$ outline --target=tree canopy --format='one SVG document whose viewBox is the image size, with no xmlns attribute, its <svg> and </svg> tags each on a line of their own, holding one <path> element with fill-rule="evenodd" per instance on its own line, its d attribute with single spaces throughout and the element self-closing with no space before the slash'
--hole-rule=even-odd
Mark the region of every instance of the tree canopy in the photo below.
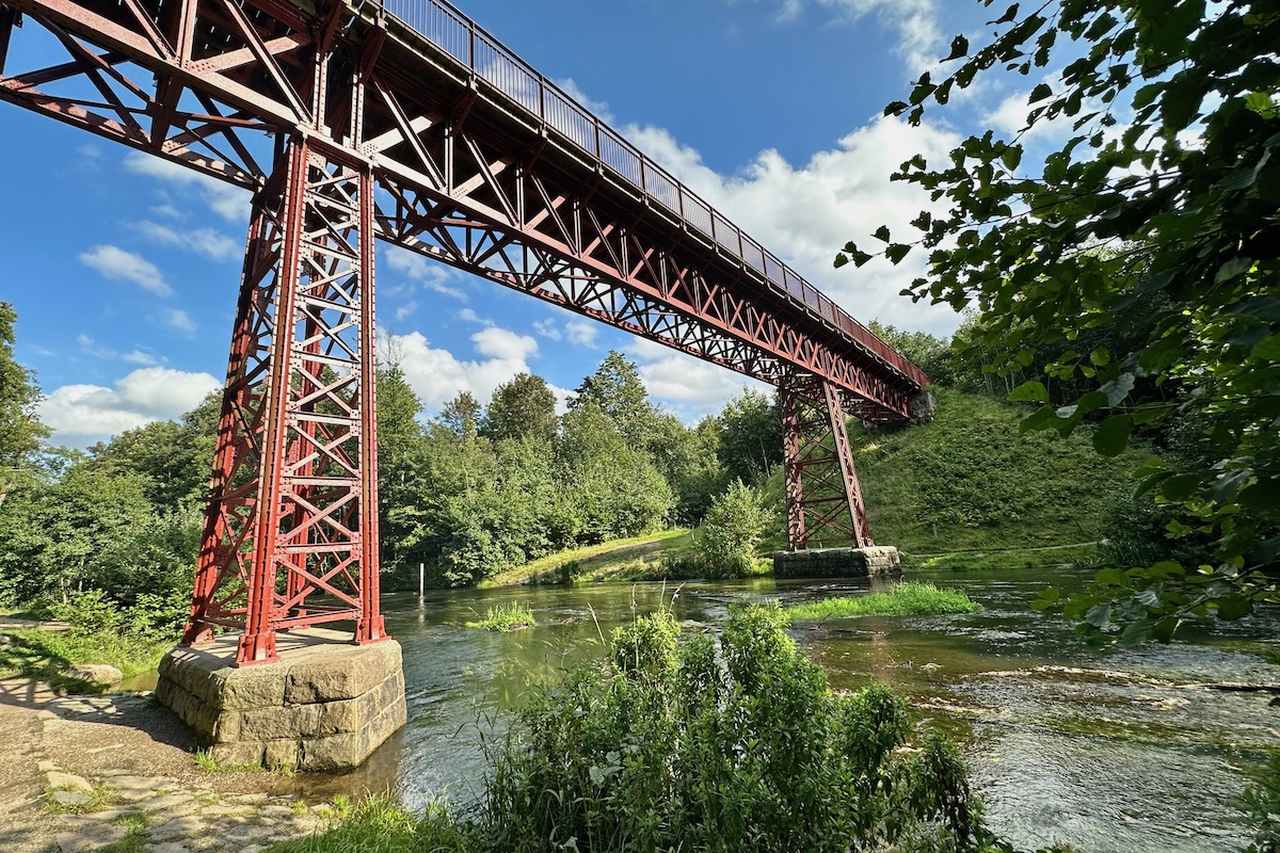
<svg viewBox="0 0 1280 853">
<path fill-rule="evenodd" d="M 1101 422 L 1094 443 L 1103 455 L 1117 455 L 1133 437 L 1183 421 L 1202 427 L 1199 451 L 1152 462 L 1144 487 L 1177 513 L 1167 526 L 1174 537 L 1201 537 L 1214 543 L 1198 564 L 1174 560 L 1100 573 L 1093 587 L 1065 602 L 1066 610 L 1099 634 L 1170 638 L 1184 620 L 1205 616 L 1239 619 L 1258 601 L 1280 601 L 1276 572 L 1280 555 L 1280 293 L 1276 284 L 1280 245 L 1280 113 L 1275 98 L 1279 78 L 1280 2 L 1186 0 L 1050 0 L 1024 8 L 1014 2 L 992 21 L 996 34 L 975 52 L 960 34 L 942 64 L 959 63 L 951 74 L 923 73 L 905 100 L 888 104 L 885 115 L 906 115 L 913 126 L 982 76 L 999 69 L 1042 78 L 1029 91 L 1025 129 L 1008 139 L 990 131 L 966 138 L 941 165 L 913 156 L 891 177 L 926 190 L 936 205 L 913 220 L 914 236 L 896 235 L 884 225 L 867 241 L 847 243 L 834 263 L 861 266 L 880 254 L 896 265 L 913 252 L 928 252 L 928 275 L 915 279 L 904 295 L 979 312 L 967 334 L 994 371 L 1021 370 L 1049 351 L 1040 375 L 1014 389 L 1010 399 L 1035 405 L 1022 428 L 1070 432 L 1087 419 Z M 1030 132 L 1067 127 L 1067 138 L 1036 167 L 1022 164 Z M 1053 400 L 1050 379 L 1071 388 L 1071 400 Z M 1050 591 L 1044 606 L 1060 604 Z"/>
</svg>

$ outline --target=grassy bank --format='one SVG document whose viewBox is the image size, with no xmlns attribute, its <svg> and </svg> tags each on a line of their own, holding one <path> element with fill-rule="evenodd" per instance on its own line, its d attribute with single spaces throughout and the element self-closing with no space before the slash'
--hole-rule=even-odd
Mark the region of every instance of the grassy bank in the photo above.
<svg viewBox="0 0 1280 853">
<path fill-rule="evenodd" d="M 633 580 L 636 573 L 650 570 L 664 559 L 681 554 L 691 548 L 693 541 L 691 531 L 678 528 L 645 535 L 557 552 L 480 582 L 478 588 L 563 583 L 569 577 L 581 582 L 609 579 Z"/>
<path fill-rule="evenodd" d="M 929 424 L 882 432 L 851 427 L 850 435 L 875 541 L 895 545 L 907 553 L 933 555 L 986 549 L 988 563 L 1015 566 L 1025 558 L 1008 549 L 1033 549 L 1101 540 L 1116 502 L 1136 487 L 1135 470 L 1147 456 L 1132 449 L 1111 460 L 1102 457 L 1092 448 L 1092 428 L 1081 428 L 1065 440 L 1051 431 L 1022 434 L 1019 425 L 1027 410 L 983 396 L 936 388 L 937 413 Z M 776 472 L 766 486 L 770 502 L 781 508 L 783 496 L 781 472 Z M 781 543 L 780 529 L 771 544 Z"/>
<path fill-rule="evenodd" d="M 87 633 L 71 630 L 53 631 L 29 628 L 3 630 L 3 634 L 10 641 L 0 645 L 0 677 L 24 676 L 56 684 L 69 682 L 67 674 L 71 667 L 81 664 L 108 664 L 119 669 L 125 678 L 154 670 L 166 651 L 173 646 L 174 640 L 150 641 L 123 634 L 103 632 Z"/>
<path fill-rule="evenodd" d="M 788 607 L 783 611 L 792 623 L 818 621 L 864 616 L 924 616 L 971 613 L 981 610 L 981 606 L 974 602 L 962 591 L 940 588 L 928 583 L 903 582 L 888 590 L 873 592 L 866 595 L 826 599 Z"/>
</svg>

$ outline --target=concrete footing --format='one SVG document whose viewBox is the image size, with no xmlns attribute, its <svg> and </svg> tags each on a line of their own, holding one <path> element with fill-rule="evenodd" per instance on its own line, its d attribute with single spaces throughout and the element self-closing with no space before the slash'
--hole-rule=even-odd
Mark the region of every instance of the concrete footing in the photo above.
<svg viewBox="0 0 1280 853">
<path fill-rule="evenodd" d="M 222 764 L 296 768 L 302 770 L 338 770 L 356 767 L 407 721 L 401 646 L 392 639 L 358 647 L 350 643 L 349 634 L 315 628 L 278 634 L 279 661 L 240 668 L 234 666 L 238 635 L 228 635 L 194 648 L 175 648 L 161 660 L 155 698 L 182 718 L 208 746 L 212 757 Z"/>
<path fill-rule="evenodd" d="M 775 578 L 815 578 L 834 577 L 857 578 L 894 577 L 901 575 L 901 564 L 898 549 L 892 546 L 878 546 L 863 548 L 831 548 L 776 552 L 773 557 Z"/>
</svg>

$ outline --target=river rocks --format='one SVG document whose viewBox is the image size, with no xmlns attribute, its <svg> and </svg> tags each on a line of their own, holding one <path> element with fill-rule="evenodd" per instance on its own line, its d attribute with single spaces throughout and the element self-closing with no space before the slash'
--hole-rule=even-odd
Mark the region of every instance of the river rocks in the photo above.
<svg viewBox="0 0 1280 853">
<path fill-rule="evenodd" d="M 781 578 L 811 578 L 834 577 L 856 578 L 895 577 L 901 575 L 901 564 L 898 549 L 889 545 L 863 548 L 831 548 L 776 552 L 773 558 L 775 576 Z"/>
<path fill-rule="evenodd" d="M 210 755 L 225 766 L 295 767 L 304 770 L 337 770 L 355 767 L 405 723 L 407 717 L 400 645 L 389 640 L 363 646 L 350 645 L 347 635 L 322 629 L 309 629 L 280 636 L 278 662 L 241 668 L 233 665 L 238 637 L 231 635 L 195 649 L 175 649 L 162 660 L 155 698 L 182 718 L 209 747 Z"/>
<path fill-rule="evenodd" d="M 105 664 L 81 664 L 71 667 L 68 671 L 69 677 L 73 679 L 101 687 L 110 687 L 120 683 L 124 679 L 121 671 L 113 666 Z"/>
</svg>

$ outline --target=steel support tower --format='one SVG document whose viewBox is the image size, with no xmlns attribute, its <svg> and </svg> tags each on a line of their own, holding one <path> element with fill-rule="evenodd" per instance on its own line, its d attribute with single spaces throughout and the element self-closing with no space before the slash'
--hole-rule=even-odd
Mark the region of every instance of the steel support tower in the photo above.
<svg viewBox="0 0 1280 853">
<path fill-rule="evenodd" d="M 197 643 L 217 630 L 241 630 L 240 664 L 274 660 L 276 631 L 332 622 L 352 622 L 355 642 L 373 642 L 386 635 L 379 612 L 375 395 L 374 238 L 779 387 L 785 428 L 789 544 L 795 549 L 839 539 L 863 546 L 871 541 L 845 425 L 849 416 L 874 425 L 907 422 L 928 377 L 727 218 L 445 0 L 0 0 L 0 100 L 249 190 L 253 205 L 224 395 L 210 498 L 185 643 Z M 40 40 L 66 54 L 56 65 L 11 69 L 23 39 Z"/>
</svg>

